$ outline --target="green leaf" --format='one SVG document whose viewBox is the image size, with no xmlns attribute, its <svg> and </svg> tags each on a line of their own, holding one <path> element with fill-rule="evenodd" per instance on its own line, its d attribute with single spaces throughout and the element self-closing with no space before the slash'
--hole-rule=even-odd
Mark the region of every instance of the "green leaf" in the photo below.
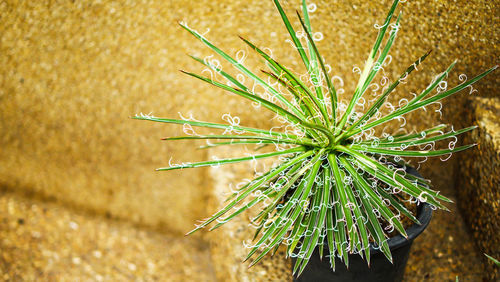
<svg viewBox="0 0 500 282">
<path fill-rule="evenodd" d="M 443 99 L 454 94 L 459 92 L 469 86 L 481 79 L 493 71 L 497 69 L 498 65 L 494 67 L 467 81 L 451 89 L 437 94 L 431 97 L 417 103 L 410 102 L 410 104 L 400 110 L 401 114 L 405 114 L 413 110 L 414 107 L 419 108 L 430 104 Z"/>
<path fill-rule="evenodd" d="M 369 73 L 364 82 L 360 91 L 355 91 L 357 96 L 356 97 L 356 103 L 364 93 L 373 80 L 385 61 L 390 50 L 393 44 L 399 28 L 399 24 L 401 16 L 401 12 L 397 19 L 395 25 L 395 29 L 391 30 L 389 38 L 387 42 L 373 67 L 370 69 Z"/>
<path fill-rule="evenodd" d="M 162 138 L 162 140 L 172 141 L 175 140 L 187 140 L 210 139 L 243 139 L 248 140 L 255 139 L 263 141 L 269 141 L 282 144 L 291 144 L 311 146 L 318 146 L 317 144 L 313 143 L 313 141 L 307 138 L 295 139 L 281 139 L 273 137 L 264 136 L 244 135 L 201 135 L 197 136 L 179 136 Z"/>
<path fill-rule="evenodd" d="M 201 146 L 198 147 L 198 149 L 205 149 L 219 146 L 230 145 L 251 145 L 249 144 L 266 146 L 274 143 L 272 142 L 274 141 L 254 140 L 246 140 L 244 141 L 237 141 L 221 142 L 217 142 Z M 258 147 L 257 149 L 254 150 L 258 150 Z"/>
<path fill-rule="evenodd" d="M 334 230 L 333 213 L 334 215 L 333 201 L 330 200 L 333 196 L 333 191 L 330 195 L 329 204 L 327 208 L 326 219 L 326 225 L 325 227 L 327 231 L 327 240 L 329 251 L 329 258 L 330 264 L 333 270 L 335 270 L 335 258 L 337 250 L 336 247 L 336 237 L 334 234 Z M 330 180 L 331 178 L 329 175 L 328 177 L 328 181 L 330 184 Z M 338 250 L 339 254 L 342 251 Z M 329 170 L 327 173 L 330 174 Z M 332 190 L 334 190 L 333 187 Z"/>
<path fill-rule="evenodd" d="M 440 203 L 435 198 L 445 201 L 451 202 L 451 200 L 439 194 L 438 192 L 431 190 L 424 186 L 418 186 L 412 183 L 399 174 L 374 160 L 360 153 L 343 146 L 337 146 L 338 150 L 346 153 L 354 157 L 359 165 L 367 172 L 391 186 L 401 188 L 403 192 L 408 194 L 416 198 L 425 197 L 427 202 L 439 208 L 447 210 L 447 208 Z"/>
<path fill-rule="evenodd" d="M 210 229 L 209 232 L 223 225 L 224 223 L 229 221 L 236 216 L 245 211 L 264 199 L 264 197 L 256 197 L 256 198 L 239 208 L 234 212 L 226 217 L 219 223 Z M 293 183 L 288 183 L 281 189 L 280 193 L 276 193 L 275 186 L 282 186 L 286 182 L 283 178 L 279 178 L 275 183 L 274 187 L 269 187 L 261 194 L 265 196 L 270 196 L 274 191 L 275 198 L 280 199 L 283 195 Z M 298 163 L 291 168 L 286 174 L 285 172 L 285 177 L 288 177 L 292 175 L 300 168 L 302 164 Z"/>
<path fill-rule="evenodd" d="M 403 205 L 392 195 L 390 194 L 382 188 L 380 188 L 377 190 L 381 196 L 385 199 L 389 200 L 390 203 L 394 208 L 417 224 L 421 224 L 420 223 L 416 217 Z"/>
<path fill-rule="evenodd" d="M 207 46 L 226 60 L 248 77 L 250 78 L 262 86 L 281 101 L 285 105 L 290 109 L 295 111 L 302 119 L 304 116 L 300 116 L 300 112 L 280 93 L 275 89 L 267 84 L 267 83 L 250 71 L 240 63 L 215 46 L 202 35 L 196 31 L 190 28 L 183 24 L 179 25 L 186 30 L 194 36 L 201 41 Z"/>
<path fill-rule="evenodd" d="M 240 90 L 247 91 L 248 93 L 249 89 L 246 86 L 241 83 L 235 78 L 230 75 L 221 69 L 216 69 L 213 65 L 209 64 L 202 59 L 192 55 L 189 55 L 191 58 L 204 65 L 208 67 L 212 70 L 218 72 L 229 81 L 237 86 Z"/>
<path fill-rule="evenodd" d="M 286 182 L 286 185 L 282 187 L 275 197 L 275 200 L 271 204 L 264 208 L 262 210 L 252 221 L 255 221 L 265 215 L 272 213 L 272 212 L 283 198 L 285 195 L 289 190 L 295 183 L 293 181 L 289 181 L 287 180 L 288 178 L 298 180 L 302 174 L 303 175 L 306 171 L 306 169 L 302 169 L 302 172 L 295 174 L 296 169 L 295 168 L 291 170 L 289 174 L 287 174 L 286 179 L 282 179 L 279 181 Z M 312 163 L 309 163 L 309 167 L 312 166 Z M 279 185 L 280 183 L 276 184 Z"/>
<path fill-rule="evenodd" d="M 290 22 L 278 0 L 273 0 L 276 7 L 277 8 L 289 34 L 304 64 L 309 71 L 309 59 L 304 51 L 304 48 L 301 43 L 299 39 L 297 38 L 296 33 L 293 28 Z"/>
<path fill-rule="evenodd" d="M 368 219 L 367 226 L 369 230 L 375 241 L 378 245 L 383 254 L 387 257 L 392 264 L 392 256 L 389 247 L 387 243 L 387 237 L 384 232 L 381 226 L 379 221 L 373 211 L 374 209 L 373 205 L 370 203 L 369 196 L 361 195 L 359 198 L 362 203 L 364 214 L 366 214 Z M 340 159 L 349 172 L 350 175 L 354 178 L 359 175 L 357 173 L 350 164 L 342 156 Z M 363 194 L 362 188 L 360 186 L 361 184 L 357 181 L 353 181 L 354 186 L 360 194 Z M 369 266 L 370 264 L 370 258 L 368 254 L 366 254 L 366 259 Z M 366 251 L 369 252 L 369 250 Z"/>
<path fill-rule="evenodd" d="M 310 214 L 306 230 L 302 241 L 302 245 L 297 257 L 293 271 L 294 275 L 298 270 L 298 275 L 300 275 L 309 260 L 312 253 L 317 244 L 316 228 L 323 228 L 318 226 L 318 221 L 320 214 L 319 210 L 315 211 L 314 207 L 320 206 L 322 194 L 319 190 L 317 183 L 314 187 L 316 188 L 309 213 Z M 316 241 L 312 238 L 315 237 Z"/>
<path fill-rule="evenodd" d="M 402 146 L 407 147 L 413 146 L 435 142 L 447 139 L 470 131 L 477 128 L 477 126 L 473 126 L 471 127 L 466 128 L 456 131 L 452 131 L 445 134 L 429 137 L 417 139 L 409 140 L 411 141 L 397 142 L 388 142 L 380 143 L 377 145 L 372 146 L 372 147 L 381 148 L 394 148 L 396 147 L 401 148 Z"/>
<path fill-rule="evenodd" d="M 229 91 L 248 99 L 262 104 L 265 107 L 288 119 L 289 121 L 297 123 L 306 127 L 310 129 L 315 129 L 319 131 L 325 135 L 329 139 L 329 144 L 333 143 L 334 138 L 330 131 L 323 127 L 318 125 L 309 123 L 275 104 L 268 101 L 252 94 L 230 87 L 226 85 L 198 75 L 197 74 L 185 72 L 183 72 L 213 85 Z"/>
<path fill-rule="evenodd" d="M 361 248 L 359 248 L 360 254 L 362 257 L 362 250 L 366 251 L 365 252 L 365 258 L 369 265 L 370 259 L 370 249 L 369 244 L 368 233 L 365 226 L 365 218 L 362 213 L 359 207 L 359 204 L 352 190 L 352 186 L 347 186 L 345 190 L 347 197 L 348 201 L 354 204 L 352 210 L 356 220 L 354 223 L 356 228 L 359 232 L 359 236 L 361 240 Z M 341 176 L 345 178 L 345 174 L 343 170 L 341 170 Z"/>
<path fill-rule="evenodd" d="M 395 0 L 379 33 L 371 53 L 366 62 L 357 86 L 354 92 L 353 97 L 350 101 L 347 108 L 339 122 L 335 133 L 338 134 L 342 130 L 348 119 L 351 115 L 353 111 L 354 107 L 368 86 L 378 70 L 372 69 L 374 65 L 374 60 L 377 53 L 380 47 L 383 38 L 391 20 L 394 12 L 398 4 L 399 0 Z M 394 31 L 390 36 L 390 37 L 382 53 L 379 57 L 378 63 L 380 64 L 384 61 L 393 42 L 396 34 Z M 398 21 L 399 23 L 399 16 Z"/>
<path fill-rule="evenodd" d="M 275 61 L 262 51 L 254 45 L 245 39 L 241 37 L 240 38 L 265 58 L 271 64 L 276 68 L 284 72 L 294 83 L 300 87 L 306 95 L 309 98 L 313 101 L 315 105 L 319 108 L 318 104 L 320 103 L 317 100 L 307 87 L 302 82 L 299 78 L 298 78 L 291 72 L 285 68 Z M 305 122 L 300 123 L 307 127 L 311 128 L 316 129 L 322 133 L 328 140 L 328 144 L 325 145 L 334 144 L 334 137 L 332 133 L 326 128 L 320 125 L 312 124 Z M 314 111 L 313 108 L 310 108 L 311 111 Z M 324 117 L 324 112 L 323 115 Z"/>
<path fill-rule="evenodd" d="M 450 66 L 442 73 L 437 76 L 423 92 L 413 98 L 408 104 L 410 105 L 414 104 L 430 94 L 433 90 L 437 88 L 440 83 L 447 77 L 456 64 L 458 60 L 454 60 Z"/>
<path fill-rule="evenodd" d="M 311 214 L 306 212 L 305 208 L 300 214 L 296 221 L 290 234 L 291 241 L 287 248 L 287 256 L 292 256 L 295 249 L 300 241 L 305 230 L 308 225 L 309 219 L 311 216 Z"/>
<path fill-rule="evenodd" d="M 475 146 L 475 144 L 471 144 L 473 145 L 468 145 L 457 147 L 453 149 L 431 150 L 422 150 L 418 151 L 404 150 L 395 150 L 379 148 L 373 148 L 369 146 L 351 145 L 349 147 L 354 150 L 364 152 L 375 153 L 379 154 L 397 156 L 420 157 L 439 156 L 461 151 L 468 149 Z"/>
<path fill-rule="evenodd" d="M 235 206 L 245 198 L 264 184 L 273 179 L 283 171 L 292 166 L 298 163 L 300 163 L 305 159 L 311 156 L 313 153 L 312 151 L 308 151 L 293 158 L 282 164 L 273 170 L 255 179 L 243 187 L 239 196 L 234 199 L 223 208 L 221 209 L 211 217 L 198 226 L 193 230 L 186 234 L 187 235 L 191 234 L 196 231 L 207 226 L 209 224 L 224 214 Z"/>
<path fill-rule="evenodd" d="M 318 245 L 321 260 L 323 257 L 324 243 L 325 239 L 323 234 L 327 234 L 323 231 L 324 228 L 325 232 L 328 227 L 329 226 L 325 226 L 326 219 L 326 215 L 330 201 L 331 188 L 330 184 L 330 176 L 328 171 L 324 169 L 323 170 L 323 183 L 322 194 L 323 192 L 322 198 L 320 216 L 320 221 L 318 225 L 319 226 L 321 227 L 320 241 Z"/>
<path fill-rule="evenodd" d="M 436 126 L 418 133 L 410 134 L 402 134 L 391 136 L 385 138 L 379 139 L 379 143 L 382 144 L 390 144 L 395 142 L 410 141 L 427 136 L 428 135 L 438 132 L 442 129 L 446 128 L 448 126 L 445 124 L 441 124 Z M 369 140 L 360 142 L 360 144 L 370 144 L 375 140 L 371 139 L 373 140 Z"/>
<path fill-rule="evenodd" d="M 319 62 L 328 87 L 329 93 L 331 99 L 332 107 L 332 114 L 333 124 L 335 125 L 337 98 L 336 91 L 329 76 L 322 58 L 314 42 L 314 40 L 309 29 L 308 29 L 306 25 L 299 15 L 299 19 L 308 38 L 308 42 L 310 43 L 312 52 L 314 52 L 315 56 Z"/>
<path fill-rule="evenodd" d="M 197 74 L 184 71 L 180 71 L 186 74 L 194 77 L 220 88 L 233 93 L 250 100 L 261 104 L 265 107 L 282 116 L 287 119 L 291 122 L 298 123 L 302 124 L 304 120 L 300 118 L 279 106 L 278 105 L 268 101 L 248 92 L 244 91 L 234 88 L 213 80 L 209 78 L 204 77 Z"/>
<path fill-rule="evenodd" d="M 317 99 L 317 98 L 303 82 L 294 74 L 286 68 L 277 62 L 268 55 L 253 44 L 244 38 L 240 37 L 243 41 L 262 56 L 272 65 L 279 70 L 285 73 L 287 79 L 291 80 L 298 86 L 299 86 L 303 93 L 307 95 L 307 96 L 313 103 L 319 111 L 323 117 L 326 124 L 328 127 L 329 118 L 325 108 L 322 106 L 322 102 Z"/>
<path fill-rule="evenodd" d="M 282 228 L 280 228 L 278 232 L 271 241 L 250 265 L 250 267 L 254 265 L 259 261 L 277 244 L 282 241 L 284 235 L 299 216 L 301 210 L 300 206 L 295 206 L 292 213 Z M 307 176 L 307 183 L 304 187 L 300 187 L 295 191 L 294 195 L 300 195 L 298 203 L 300 203 L 306 199 L 309 195 L 311 190 L 314 183 L 314 180 L 318 172 L 321 162 L 318 162 L 319 157 L 323 154 L 324 150 L 322 148 L 311 162 L 314 162 L 313 168 Z M 248 255 L 246 259 L 253 255 L 258 249 L 258 246 L 264 242 L 273 232 L 275 228 L 283 219 L 280 215 L 277 220 L 277 224 L 270 228 L 263 236 L 256 245 L 257 247 L 253 248 Z M 280 214 L 286 214 L 292 209 L 294 205 L 289 201 L 284 209 Z"/>
<path fill-rule="evenodd" d="M 304 24 L 298 10 L 297 13 L 305 32 L 311 39 L 306 40 L 309 52 L 310 58 L 310 63 L 308 71 L 309 76 L 311 82 L 314 87 L 316 94 L 316 96 L 319 100 L 319 106 L 321 107 L 321 111 L 324 116 L 326 112 L 326 118 L 325 120 L 327 128 L 331 126 L 331 123 L 327 113 L 326 104 L 324 103 L 324 99 L 320 73 L 318 66 L 318 59 L 313 49 L 314 42 L 311 35 L 312 29 L 310 24 L 308 12 L 307 7 L 305 0 L 302 2 L 303 12 L 306 23 Z"/>
<path fill-rule="evenodd" d="M 133 119 L 144 120 L 158 122 L 166 123 L 179 124 L 183 125 L 185 124 L 198 127 L 202 127 L 229 130 L 234 130 L 247 132 L 279 137 L 282 138 L 284 137 L 292 139 L 301 138 L 295 135 L 286 133 L 282 133 L 269 130 L 268 131 L 261 129 L 253 128 L 249 127 L 237 126 L 207 122 L 172 119 L 161 118 L 146 116 L 136 116 L 131 118 Z"/>
<path fill-rule="evenodd" d="M 349 236 L 350 246 L 350 250 L 351 252 L 355 251 L 359 244 L 358 227 L 355 223 L 353 219 L 354 215 L 354 211 L 349 207 L 356 204 L 348 200 L 347 191 L 349 189 L 344 183 L 344 178 L 343 171 L 339 168 L 338 161 L 335 155 L 329 153 L 328 158 L 329 164 L 332 169 L 334 180 L 335 178 L 335 184 L 337 189 L 337 193 L 339 198 L 340 204 L 343 210 L 344 218 L 346 222 L 346 228 Z"/>
<path fill-rule="evenodd" d="M 355 169 L 351 163 L 341 156 L 341 160 L 344 160 L 343 163 L 345 167 L 353 178 L 355 186 L 357 187 L 362 195 L 360 198 L 367 199 L 377 207 L 381 215 L 398 230 L 402 236 L 407 237 L 407 235 L 402 224 L 387 206 L 383 202 L 382 197 L 376 194 L 372 189 L 368 183 Z M 375 225 L 372 227 L 377 228 Z"/>
<path fill-rule="evenodd" d="M 370 58 L 374 59 L 376 55 L 381 44 L 383 38 L 391 20 L 397 6 L 399 2 L 399 0 L 395 0 L 392 5 L 384 22 L 384 23 L 379 32 L 369 57 Z"/>
<path fill-rule="evenodd" d="M 290 78 L 287 74 L 283 72 L 281 73 L 282 77 L 278 77 L 275 73 L 271 73 L 263 70 L 260 70 L 265 74 L 276 80 L 290 92 L 294 96 L 296 103 L 300 105 L 300 107 L 305 114 L 310 116 L 316 123 L 320 124 L 321 122 L 315 113 L 315 110 L 311 100 L 308 96 L 301 93 L 300 87 L 292 80 Z M 283 79 L 287 76 L 286 81 Z"/>
<path fill-rule="evenodd" d="M 279 231 L 278 227 L 280 223 L 283 219 L 293 207 L 292 203 L 295 198 L 298 202 L 307 181 L 300 181 L 298 185 L 295 189 L 292 195 L 288 201 L 275 217 L 277 217 L 271 225 L 255 245 L 255 247 L 250 251 L 245 260 L 245 261 L 249 259 L 258 249 L 260 245 L 270 238 L 275 232 L 277 230 Z M 306 172 L 304 179 L 308 179 L 313 171 L 310 170 L 311 166 L 314 166 L 318 161 L 319 157 L 316 153 L 316 156 L 309 162 L 298 172 L 289 180 L 290 185 L 294 184 Z"/>
<path fill-rule="evenodd" d="M 500 267 L 500 261 L 492 257 L 487 254 L 484 253 L 484 255 L 498 266 Z"/>
<path fill-rule="evenodd" d="M 334 208 L 335 221 L 334 230 L 334 234 L 337 252 L 339 257 L 343 259 L 345 265 L 347 268 L 349 263 L 348 258 L 348 253 L 347 249 L 349 246 L 349 242 L 347 237 L 346 230 L 344 211 L 340 201 L 340 198 L 338 190 L 338 184 L 331 166 L 328 167 L 331 177 L 334 181 L 334 189 L 333 187 L 332 192 L 333 199 L 332 204 Z"/>
<path fill-rule="evenodd" d="M 327 207 L 329 202 L 330 190 L 329 184 L 325 183 L 326 176 L 326 172 L 324 171 L 322 172 L 324 183 L 324 187 L 318 187 L 318 191 L 316 193 L 322 195 L 317 195 L 317 201 L 314 206 L 319 206 L 318 212 L 313 211 L 313 216 L 317 215 L 314 222 L 316 222 L 307 230 L 312 231 L 311 237 L 306 236 L 303 243 L 303 247 L 306 246 L 304 258 L 301 266 L 298 270 L 298 276 L 302 273 L 313 252 L 316 247 L 322 248 L 323 243 L 318 244 L 318 240 L 321 238 L 320 235 L 325 227 L 324 225 L 326 218 Z M 298 259 L 296 265 L 300 264 Z M 303 253 L 302 249 L 300 253 Z M 310 238 L 310 240 L 306 239 Z"/>
<path fill-rule="evenodd" d="M 414 102 L 410 101 L 410 103 L 381 118 L 366 125 L 359 129 L 351 131 L 345 138 L 349 137 L 358 133 L 362 131 L 367 130 L 391 120 L 395 118 L 403 115 L 443 99 L 460 91 L 471 85 L 488 74 L 495 70 L 498 67 L 496 66 L 469 80 L 451 89 L 435 95 L 422 101 L 418 102 Z M 417 100 L 419 96 L 418 96 L 413 100 Z"/>
<path fill-rule="evenodd" d="M 346 134 L 349 132 L 365 121 L 367 121 L 374 115 L 375 115 L 386 100 L 389 94 L 399 85 L 400 81 L 408 76 L 420 63 L 424 61 L 427 56 L 432 52 L 429 51 L 417 60 L 410 66 L 406 70 L 396 81 L 392 83 L 382 95 L 380 95 L 376 102 L 368 109 L 364 115 L 353 124 L 350 128 L 346 130 Z M 341 140 L 344 134 L 339 137 L 335 140 Z"/>
<path fill-rule="evenodd" d="M 303 101 L 312 118 L 319 123 L 322 123 L 315 117 L 317 112 L 311 103 L 312 102 L 316 105 L 320 104 L 315 98 L 307 87 L 294 74 L 285 67 L 274 60 L 270 56 L 255 45 L 246 39 L 240 36 L 241 41 L 242 40 L 250 47 L 265 59 L 269 65 L 273 67 L 274 70 L 280 71 L 278 75 L 282 76 L 292 84 L 290 85 L 282 80 L 278 76 L 274 75 L 274 78 L 278 79 L 281 83 L 286 85 L 287 89 L 294 95 L 299 104 Z M 266 74 L 269 75 L 269 72 L 262 71 Z"/>
<path fill-rule="evenodd" d="M 211 161 L 205 161 L 201 162 L 189 163 L 177 165 L 170 167 L 166 167 L 155 169 L 161 171 L 165 171 L 179 169 L 200 167 L 211 166 L 215 166 L 233 163 L 248 161 L 282 155 L 290 154 L 294 153 L 303 152 L 306 150 L 305 148 L 300 146 L 301 147 L 296 147 L 291 149 L 280 151 L 262 154 L 258 155 L 254 155 L 246 157 L 234 158 L 223 159 Z"/>
</svg>

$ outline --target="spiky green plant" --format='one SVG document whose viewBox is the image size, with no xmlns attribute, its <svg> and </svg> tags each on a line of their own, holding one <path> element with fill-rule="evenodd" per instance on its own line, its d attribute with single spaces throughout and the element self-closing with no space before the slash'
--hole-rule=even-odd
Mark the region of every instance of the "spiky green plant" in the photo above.
<svg viewBox="0 0 500 282">
<path fill-rule="evenodd" d="M 394 1 L 371 50 L 349 103 L 341 104 L 327 66 L 317 49 L 310 23 L 306 0 L 302 1 L 302 16 L 297 12 L 303 31 L 296 33 L 278 0 L 273 0 L 307 71 L 307 76 L 299 76 L 275 60 L 272 56 L 242 37 L 246 44 L 265 60 L 268 70 L 262 70 L 262 78 L 244 66 L 240 60 L 235 59 L 214 45 L 203 35 L 183 23 L 179 24 L 239 71 L 239 75 L 264 88 L 265 94 L 257 94 L 253 90 L 212 61 L 191 57 L 227 81 L 222 82 L 190 72 L 184 73 L 265 107 L 282 118 L 285 130 L 280 131 L 239 126 L 239 123 L 223 124 L 183 119 L 168 119 L 139 114 L 136 119 L 223 130 L 223 134 L 171 137 L 166 140 L 215 139 L 219 141 L 204 147 L 247 144 L 274 145 L 277 151 L 249 156 L 175 165 L 157 169 L 164 171 L 178 169 L 220 165 L 280 156 L 282 162 L 245 184 L 229 197 L 224 207 L 195 228 L 191 233 L 215 223 L 211 231 L 260 202 L 265 204 L 253 221 L 258 227 L 247 259 L 255 255 L 252 266 L 270 252 L 275 252 L 280 244 L 287 244 L 287 255 L 297 257 L 294 272 L 301 274 L 317 245 L 323 257 L 323 241 L 328 245 L 331 267 L 335 268 L 335 256 L 348 265 L 348 253 L 357 253 L 370 262 L 370 243 L 378 246 L 387 258 L 392 261 L 383 222 L 406 237 L 406 233 L 400 219 L 401 214 L 418 223 L 417 219 L 402 203 L 402 195 L 416 202 L 426 202 L 434 207 L 447 210 L 441 201 L 451 202 L 448 198 L 431 189 L 428 181 L 405 173 L 403 157 L 426 157 L 446 155 L 467 149 L 474 145 L 454 147 L 435 149 L 434 144 L 474 129 L 474 127 L 444 133 L 445 125 L 440 125 L 418 133 L 374 136 L 374 128 L 416 110 L 435 103 L 468 87 L 495 69 L 495 67 L 450 89 L 442 87 L 455 62 L 439 75 L 419 94 L 384 114 L 381 108 L 399 83 L 409 75 L 431 52 L 425 54 L 408 67 L 396 81 L 383 87 L 380 95 L 362 113 L 357 106 L 384 64 L 399 28 L 400 16 L 393 22 L 393 16 L 399 1 Z"/>
</svg>

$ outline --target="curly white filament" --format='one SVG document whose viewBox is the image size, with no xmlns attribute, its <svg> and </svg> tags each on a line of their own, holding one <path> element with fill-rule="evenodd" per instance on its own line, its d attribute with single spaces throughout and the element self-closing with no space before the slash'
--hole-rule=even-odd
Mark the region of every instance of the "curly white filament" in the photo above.
<svg viewBox="0 0 500 282">
<path fill-rule="evenodd" d="M 317 5 L 313 3 L 312 3 L 308 5 L 307 6 L 307 11 L 310 13 L 314 13 L 317 9 Z"/>
<path fill-rule="evenodd" d="M 323 34 L 320 32 L 315 32 L 313 35 L 313 40 L 317 42 L 323 40 L 324 38 Z"/>
<path fill-rule="evenodd" d="M 381 29 L 389 24 L 389 21 L 387 21 L 384 25 L 380 25 L 376 23 L 374 24 L 374 28 L 377 29 Z"/>
<path fill-rule="evenodd" d="M 241 66 L 246 58 L 246 52 L 243 50 L 239 50 L 238 52 L 237 50 L 236 56 L 235 54 L 236 60 L 238 62 Z"/>
<path fill-rule="evenodd" d="M 193 135 L 198 135 L 190 124 L 183 124 L 183 131 L 186 135 L 195 136 Z"/>
</svg>

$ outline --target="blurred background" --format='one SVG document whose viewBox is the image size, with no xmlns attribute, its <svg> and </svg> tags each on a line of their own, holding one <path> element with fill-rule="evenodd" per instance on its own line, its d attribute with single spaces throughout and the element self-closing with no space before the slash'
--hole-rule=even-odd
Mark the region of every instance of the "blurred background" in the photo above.
<svg viewBox="0 0 500 282">
<path fill-rule="evenodd" d="M 286 41 L 287 34 L 272 1 L 187 1 L 0 1 L 0 213 L 0 280 L 73 280 L 77 278 L 93 280 L 246 281 L 290 280 L 285 258 L 275 258 L 251 270 L 241 264 L 243 247 L 235 232 L 247 235 L 244 223 L 216 231 L 211 235 L 201 232 L 188 237 L 183 236 L 199 220 L 214 212 L 220 203 L 219 194 L 230 182 L 240 180 L 245 173 L 230 167 L 226 170 L 196 169 L 163 173 L 153 170 L 167 165 L 171 156 L 174 161 L 194 161 L 229 152 L 195 150 L 196 142 L 163 142 L 160 138 L 182 134 L 182 127 L 129 119 L 139 113 L 174 118 L 191 115 L 200 120 L 220 122 L 223 113 L 240 116 L 242 125 L 269 127 L 272 113 L 256 110 L 245 101 L 182 75 L 178 69 L 200 72 L 204 69 L 185 54 L 204 57 L 213 53 L 177 25 L 180 20 L 203 33 L 209 29 L 205 36 L 232 55 L 242 48 L 248 53 L 246 63 L 255 69 L 261 62 L 236 36 L 241 35 L 259 45 L 272 49 L 274 56 L 292 69 L 302 72 L 298 57 Z M 406 276 L 407 281 L 447 281 L 458 276 L 466 281 L 498 279 L 498 270 L 484 258 L 483 252 L 500 258 L 500 157 L 498 73 L 494 73 L 473 86 L 478 90 L 471 95 L 466 91 L 445 101 L 441 115 L 434 111 L 408 115 L 407 122 L 416 130 L 440 123 L 452 123 L 457 128 L 477 124 L 480 128 L 464 140 L 480 144 L 466 153 L 455 155 L 445 163 L 438 160 L 428 161 L 421 166 L 422 174 L 430 179 L 442 193 L 453 198 L 458 205 L 450 205 L 451 213 L 438 211 L 426 232 L 416 241 Z M 401 4 L 402 27 L 391 52 L 393 59 L 386 73 L 393 78 L 429 49 L 434 49 L 432 54 L 404 88 L 396 93 L 395 100 L 424 88 L 434 76 L 445 69 L 455 58 L 459 60 L 448 82 L 454 85 L 462 72 L 470 78 L 498 63 L 500 2 L 477 0 L 434 1 L 411 0 Z M 375 22 L 381 24 L 392 0 L 367 1 L 315 0 L 317 9 L 311 16 L 313 28 L 325 37 L 317 46 L 335 73 L 344 79 L 346 93 L 352 91 L 356 82 L 352 68 L 363 64 L 376 36 Z M 300 1 L 282 1 L 295 24 L 294 10 L 300 8 Z"/>
</svg>

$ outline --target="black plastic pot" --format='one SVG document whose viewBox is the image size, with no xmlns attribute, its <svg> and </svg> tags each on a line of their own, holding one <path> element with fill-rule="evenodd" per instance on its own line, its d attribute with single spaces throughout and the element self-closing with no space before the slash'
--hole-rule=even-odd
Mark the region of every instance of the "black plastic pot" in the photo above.
<svg viewBox="0 0 500 282">
<path fill-rule="evenodd" d="M 308 264 L 301 275 L 298 278 L 294 277 L 294 281 L 361 281 L 365 282 L 376 281 L 386 282 L 395 281 L 401 281 L 403 277 L 411 246 L 414 240 L 428 225 L 431 219 L 432 214 L 432 210 L 429 204 L 424 203 L 417 207 L 417 217 L 422 225 L 415 224 L 407 229 L 408 240 L 400 235 L 390 238 L 388 242 L 393 258 L 393 264 L 384 256 L 382 252 L 371 247 L 371 264 L 369 268 L 367 264 L 359 255 L 349 255 L 349 269 L 346 268 L 343 262 L 336 258 L 335 265 L 335 273 L 331 268 L 328 258 L 324 258 L 320 261 L 318 246 L 315 250 Z M 414 169 L 411 168 L 407 171 L 412 174 L 420 176 Z M 325 243 L 325 255 L 329 252 Z M 292 258 L 292 270 L 296 260 Z"/>
</svg>

